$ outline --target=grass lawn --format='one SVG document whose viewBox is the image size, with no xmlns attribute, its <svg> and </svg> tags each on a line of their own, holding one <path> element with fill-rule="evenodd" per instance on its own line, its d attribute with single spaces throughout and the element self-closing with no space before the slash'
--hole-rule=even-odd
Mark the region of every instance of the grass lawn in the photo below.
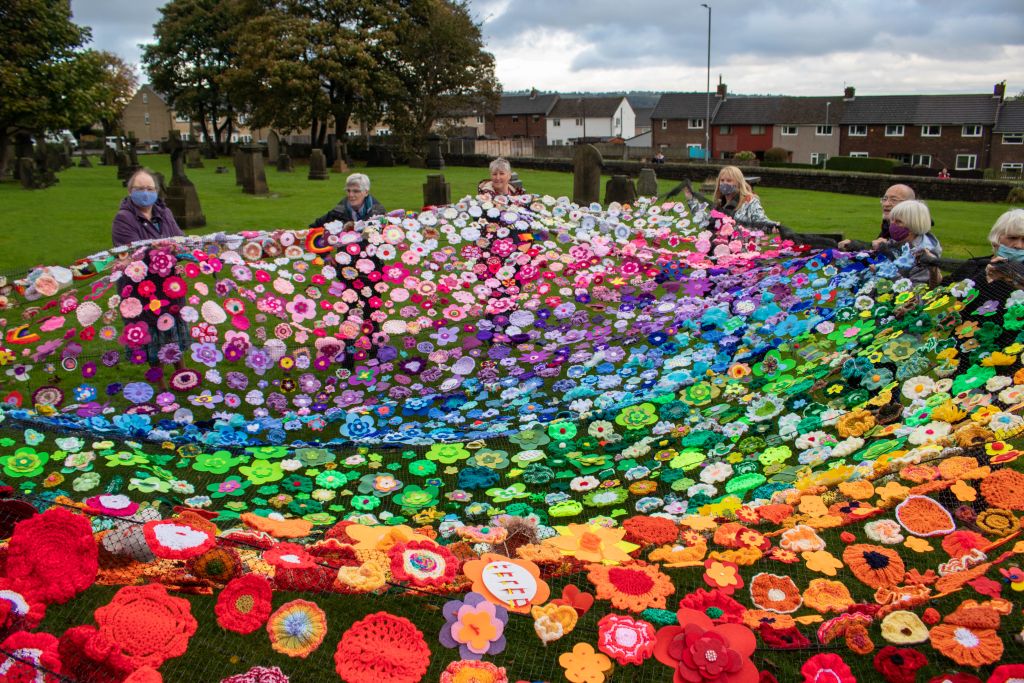
<svg viewBox="0 0 1024 683">
<path fill-rule="evenodd" d="M 65 264 L 110 246 L 110 225 L 125 191 L 116 177 L 116 168 L 99 166 L 85 169 L 73 167 L 59 174 L 60 183 L 45 190 L 28 192 L 12 181 L 0 185 L 0 274 L 19 275 L 31 266 L 41 264 Z M 289 175 L 268 167 L 267 176 L 271 194 L 262 198 L 245 195 L 235 183 L 231 160 L 226 158 L 215 162 L 207 159 L 205 168 L 187 171 L 197 188 L 208 225 L 195 233 L 255 229 L 300 228 L 332 207 L 344 193 L 343 175 L 323 182 L 309 181 L 302 165 Z M 876 198 L 774 188 L 758 189 L 769 216 L 801 232 L 842 233 L 852 238 L 869 239 L 876 236 L 881 213 Z M 937 233 L 949 257 L 963 257 L 988 253 L 987 232 L 996 218 L 1008 208 L 1006 204 L 930 201 Z M 427 170 L 396 167 L 369 169 L 375 196 L 388 208 L 420 209 Z M 571 173 L 525 170 L 520 174 L 529 191 L 557 196 L 572 194 Z M 444 170 L 455 200 L 473 191 L 477 182 L 487 175 L 483 168 L 450 167 Z M 168 155 L 147 155 L 143 162 L 170 177 L 170 163 Z M 662 181 L 659 186 L 664 194 L 675 185 L 675 181 Z M 215 174 L 217 165 L 228 166 L 230 173 Z"/>
</svg>

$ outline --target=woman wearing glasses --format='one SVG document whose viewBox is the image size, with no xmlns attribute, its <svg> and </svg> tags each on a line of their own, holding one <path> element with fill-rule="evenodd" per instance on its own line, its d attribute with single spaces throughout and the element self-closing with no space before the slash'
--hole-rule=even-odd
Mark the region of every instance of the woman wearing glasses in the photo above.
<svg viewBox="0 0 1024 683">
<path fill-rule="evenodd" d="M 158 196 L 158 188 L 153 172 L 148 169 L 139 169 L 127 181 L 128 196 L 124 198 L 113 221 L 112 230 L 113 246 L 127 245 L 137 241 L 165 238 L 183 235 L 170 210 Z"/>
</svg>

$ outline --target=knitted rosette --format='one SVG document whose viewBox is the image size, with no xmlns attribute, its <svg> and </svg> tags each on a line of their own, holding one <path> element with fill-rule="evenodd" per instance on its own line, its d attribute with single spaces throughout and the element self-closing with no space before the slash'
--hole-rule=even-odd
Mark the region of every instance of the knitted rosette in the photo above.
<svg viewBox="0 0 1024 683">
<path fill-rule="evenodd" d="M 215 609 L 218 624 L 224 629 L 242 634 L 248 634 L 260 628 L 266 621 L 271 611 L 272 590 L 266 578 L 257 574 L 248 574 L 232 580 L 225 586 L 218 597 Z"/>
<path fill-rule="evenodd" d="M 87 518 L 55 506 L 44 513 L 22 521 L 17 524 L 9 545 L 6 565 L 8 578 L 19 582 L 39 600 L 48 604 L 66 602 L 93 584 L 98 570 L 98 548 L 93 538 L 91 526 Z"/>
<path fill-rule="evenodd" d="M 325 612 L 315 603 L 303 600 L 294 600 L 283 605 L 270 616 L 266 626 L 272 647 L 276 651 L 291 657 L 305 658 L 319 647 L 327 633 L 327 622 Z"/>
<path fill-rule="evenodd" d="M 198 627 L 190 611 L 190 604 L 186 599 L 170 596 L 161 584 L 149 584 L 144 586 L 128 586 L 119 590 L 110 603 L 97 609 L 94 614 L 100 632 L 118 645 L 123 653 L 138 667 L 146 665 L 157 668 L 167 659 L 179 656 L 186 652 L 189 640 Z"/>
<path fill-rule="evenodd" d="M 392 683 L 418 683 L 424 676 L 429 666 L 431 653 L 420 630 L 407 619 L 384 612 L 378 612 L 356 622 L 344 633 L 334 656 L 337 673 L 345 683 L 378 683 L 385 681 Z"/>
</svg>

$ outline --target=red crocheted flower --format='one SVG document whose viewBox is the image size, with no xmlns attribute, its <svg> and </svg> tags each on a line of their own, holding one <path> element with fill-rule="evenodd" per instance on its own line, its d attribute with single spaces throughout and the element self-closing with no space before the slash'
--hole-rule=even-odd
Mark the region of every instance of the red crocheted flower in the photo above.
<svg viewBox="0 0 1024 683">
<path fill-rule="evenodd" d="M 756 638 L 749 628 L 736 624 L 721 624 L 716 626 L 705 614 L 684 608 L 677 612 L 679 626 L 667 626 L 659 629 L 654 654 L 659 661 L 675 670 L 674 683 L 697 683 L 701 681 L 714 681 L 718 683 L 758 683 L 758 671 L 749 658 L 756 648 Z"/>
<path fill-rule="evenodd" d="M 46 632 L 33 633 L 18 631 L 8 636 L 0 645 L 0 676 L 2 680 L 14 683 L 21 681 L 28 683 L 56 683 L 61 679 L 47 674 L 42 674 L 41 669 L 57 674 L 62 674 L 62 664 L 58 651 L 58 641 L 56 637 Z M 13 657 L 5 653 L 15 653 L 17 657 Z"/>
<path fill-rule="evenodd" d="M 128 586 L 119 590 L 110 603 L 97 609 L 94 614 L 100 632 L 117 644 L 125 655 L 132 661 L 136 668 L 147 665 L 157 668 L 167 659 L 179 656 L 186 652 L 189 639 L 196 631 L 197 623 L 191 614 L 189 601 L 168 595 L 165 588 L 159 584 L 149 584 L 142 586 Z"/>
<path fill-rule="evenodd" d="M 63 664 L 63 673 L 75 680 L 88 681 L 92 683 L 121 683 L 135 668 L 133 662 L 121 652 L 119 646 L 108 637 L 101 633 L 93 626 L 84 625 L 68 629 L 60 639 L 58 650 Z"/>
<path fill-rule="evenodd" d="M 232 580 L 225 586 L 218 597 L 215 607 L 215 612 L 218 624 L 226 630 L 242 634 L 248 634 L 258 629 L 264 624 L 271 612 L 272 590 L 268 581 L 263 576 L 256 574 L 248 574 Z"/>
<path fill-rule="evenodd" d="M 411 541 L 407 543 L 396 544 L 387 552 L 390 558 L 392 574 L 396 580 L 409 582 L 415 586 L 433 586 L 449 583 L 455 579 L 459 568 L 459 560 L 446 548 L 429 541 Z"/>
<path fill-rule="evenodd" d="M 743 623 L 742 617 L 746 610 L 744 606 L 728 595 L 717 589 L 709 591 L 699 588 L 680 599 L 680 607 L 695 610 L 703 613 L 711 619 L 715 624 L 726 623 L 734 623 L 739 624 Z"/>
<path fill-rule="evenodd" d="M 262 559 L 275 567 L 291 569 L 308 569 L 316 566 L 316 560 L 307 552 L 303 546 L 294 543 L 282 542 L 263 552 Z"/>
<path fill-rule="evenodd" d="M 154 554 L 159 558 L 183 560 L 201 555 L 211 548 L 216 542 L 216 537 L 210 532 L 184 520 L 174 518 L 166 520 L 154 520 L 145 524 L 143 530 L 147 543 Z"/>
<path fill-rule="evenodd" d="M 334 656 L 336 671 L 345 683 L 418 683 L 425 674 L 429 666 L 431 654 L 422 634 L 416 626 L 407 619 L 384 612 L 378 612 L 356 622 L 343 634 Z"/>
<path fill-rule="evenodd" d="M 810 658 L 802 665 L 801 670 L 805 681 L 818 681 L 832 683 L 857 683 L 849 667 L 839 655 L 828 653 L 820 653 Z"/>
<path fill-rule="evenodd" d="M 88 518 L 54 506 L 42 514 L 19 522 L 9 544 L 6 564 L 7 578 L 20 582 L 38 599 L 46 603 L 64 603 L 93 584 L 98 570 L 98 550 Z"/>
<path fill-rule="evenodd" d="M 616 660 L 620 664 L 641 664 L 653 655 L 656 640 L 654 627 L 649 623 L 626 615 L 606 614 L 598 623 L 598 647 L 600 651 Z"/>
<path fill-rule="evenodd" d="M 916 679 L 916 671 L 927 664 L 926 656 L 913 649 L 887 646 L 877 652 L 873 661 L 876 670 L 880 672 L 888 683 L 913 683 Z"/>
<path fill-rule="evenodd" d="M 38 599 L 24 582 L 0 578 L 0 632 L 11 632 L 36 628 L 45 616 L 46 605 Z"/>
<path fill-rule="evenodd" d="M 680 530 L 679 526 L 671 520 L 663 518 L 646 516 L 637 516 L 627 519 L 622 526 L 627 531 L 626 540 L 630 542 L 645 545 L 661 545 L 673 543 L 678 539 Z"/>
</svg>

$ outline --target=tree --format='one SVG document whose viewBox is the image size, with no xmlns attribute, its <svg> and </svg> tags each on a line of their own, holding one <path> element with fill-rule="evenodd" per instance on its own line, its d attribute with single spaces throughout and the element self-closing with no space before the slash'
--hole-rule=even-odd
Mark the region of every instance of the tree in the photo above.
<svg viewBox="0 0 1024 683">
<path fill-rule="evenodd" d="M 387 119 L 402 148 L 409 153 L 419 153 L 434 124 L 451 118 L 460 111 L 494 111 L 501 90 L 495 78 L 493 56 L 485 50 L 480 27 L 472 18 L 465 3 L 448 0 L 413 0 L 408 6 L 400 43 L 389 58 L 398 86 L 388 97 Z"/>
<path fill-rule="evenodd" d="M 172 0 L 161 9 L 161 18 L 154 27 L 156 43 L 143 47 L 143 62 L 152 86 L 167 97 L 169 103 L 180 114 L 187 115 L 198 124 L 205 139 L 213 150 L 222 151 L 221 138 L 229 139 L 235 125 L 238 110 L 227 85 L 227 75 L 235 59 L 235 32 L 244 19 L 242 12 L 248 5 L 232 0 Z"/>
<path fill-rule="evenodd" d="M 0 6 L 0 123 L 0 177 L 5 177 L 10 165 L 14 136 L 20 133 L 38 133 L 70 127 L 83 110 L 81 94 L 83 87 L 96 74 L 76 50 L 90 38 L 90 30 L 72 23 L 69 0 L 5 0 Z"/>
<path fill-rule="evenodd" d="M 123 112 L 138 87 L 138 80 L 132 67 L 119 56 L 105 51 L 89 51 L 89 58 L 95 60 L 98 70 L 102 73 L 102 77 L 96 81 L 91 89 L 90 96 L 95 112 L 94 117 L 82 125 L 89 126 L 96 121 L 103 127 L 104 136 L 110 136 L 119 130 Z"/>
</svg>

